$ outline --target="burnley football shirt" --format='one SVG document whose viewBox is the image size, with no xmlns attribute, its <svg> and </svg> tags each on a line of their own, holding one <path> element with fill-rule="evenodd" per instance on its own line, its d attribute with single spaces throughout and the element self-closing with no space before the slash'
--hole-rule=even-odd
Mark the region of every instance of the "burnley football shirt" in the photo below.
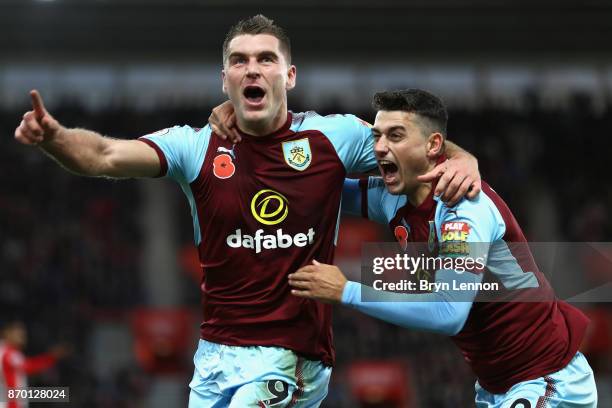
<svg viewBox="0 0 612 408">
<path fill-rule="evenodd" d="M 344 210 L 388 225 L 402 248 L 406 249 L 409 242 L 426 243 L 433 253 L 439 251 L 446 256 L 463 256 L 471 253 L 470 248 L 486 249 L 486 267 L 470 269 L 468 273 L 482 274 L 482 281 L 488 284 L 497 284 L 502 289 L 492 294 L 478 292 L 463 328 L 452 338 L 475 373 L 481 386 L 493 394 L 505 393 L 511 386 L 519 382 L 540 377 L 557 371 L 565 367 L 575 355 L 586 330 L 588 320 L 579 310 L 556 298 L 550 285 L 535 263 L 521 228 L 506 204 L 487 183 L 482 182 L 482 191 L 475 200 L 464 199 L 451 209 L 433 197 L 433 190 L 419 207 L 412 206 L 404 195 L 391 195 L 380 177 L 371 177 L 363 180 L 347 180 L 344 189 Z"/>
<path fill-rule="evenodd" d="M 347 173 L 361 173 L 376 166 L 370 127 L 353 115 L 321 116 L 313 112 L 288 113 L 287 122 L 273 134 L 260 137 L 244 135 L 241 143 L 234 145 L 213 135 L 209 126 L 199 130 L 186 126 L 167 129 L 140 138 L 158 152 L 163 174 L 178 182 L 189 200 L 194 224 L 194 236 L 204 274 L 201 286 L 203 301 L 202 338 L 217 343 L 241 346 L 255 345 L 284 347 L 332 366 L 334 359 L 331 324 L 331 305 L 291 296 L 286 275 L 315 260 L 332 264 L 339 223 L 339 212 L 343 182 Z"/>
</svg>

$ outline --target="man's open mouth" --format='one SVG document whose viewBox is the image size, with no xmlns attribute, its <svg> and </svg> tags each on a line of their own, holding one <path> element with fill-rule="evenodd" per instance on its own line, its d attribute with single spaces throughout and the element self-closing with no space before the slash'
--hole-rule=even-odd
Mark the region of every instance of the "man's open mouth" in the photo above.
<svg viewBox="0 0 612 408">
<path fill-rule="evenodd" d="M 398 181 L 398 168 L 396 164 L 388 160 L 379 160 L 378 162 L 379 166 L 383 179 L 386 184 L 390 184 Z"/>
<path fill-rule="evenodd" d="M 258 86 L 248 86 L 244 88 L 243 94 L 247 100 L 248 101 L 255 104 L 260 103 L 263 99 L 266 93 L 264 89 Z"/>
</svg>

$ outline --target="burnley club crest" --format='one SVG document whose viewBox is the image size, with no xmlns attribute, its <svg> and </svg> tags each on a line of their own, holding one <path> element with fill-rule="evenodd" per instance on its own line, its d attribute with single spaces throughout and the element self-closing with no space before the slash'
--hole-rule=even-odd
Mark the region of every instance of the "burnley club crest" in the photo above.
<svg viewBox="0 0 612 408">
<path fill-rule="evenodd" d="M 295 170 L 302 171 L 306 170 L 310 165 L 312 159 L 312 155 L 308 138 L 298 140 L 283 142 L 282 146 L 284 158 L 286 163 Z"/>
</svg>

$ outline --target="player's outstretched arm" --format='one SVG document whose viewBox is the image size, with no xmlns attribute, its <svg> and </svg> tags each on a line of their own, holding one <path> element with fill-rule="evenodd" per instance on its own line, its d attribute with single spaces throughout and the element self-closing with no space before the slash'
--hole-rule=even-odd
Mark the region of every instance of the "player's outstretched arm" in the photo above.
<svg viewBox="0 0 612 408">
<path fill-rule="evenodd" d="M 15 139 L 24 145 L 37 146 L 68 170 L 77 174 L 89 176 L 103 176 L 119 178 L 134 177 L 152 177 L 158 175 L 160 168 L 159 158 L 153 148 L 137 140 L 121 140 L 105 137 L 98 133 L 83 129 L 69 129 L 61 125 L 46 109 L 38 91 L 34 90 L 30 92 L 33 109 L 25 113 L 21 122 L 15 131 Z"/>
<path fill-rule="evenodd" d="M 304 266 L 294 273 L 288 275 L 292 295 L 332 303 L 341 303 L 374 317 L 402 327 L 428 331 L 451 336 L 456 334 L 462 329 L 469 314 L 472 304 L 477 292 L 473 289 L 460 292 L 445 289 L 431 293 L 413 294 L 379 291 L 356 282 L 349 282 L 337 266 L 322 264 L 314 261 L 313 265 Z M 436 283 L 451 287 L 454 279 L 458 284 L 467 283 L 473 284 L 482 281 L 482 276 L 469 273 L 458 274 L 450 269 L 437 272 Z M 362 297 L 372 301 L 361 301 Z"/>
</svg>

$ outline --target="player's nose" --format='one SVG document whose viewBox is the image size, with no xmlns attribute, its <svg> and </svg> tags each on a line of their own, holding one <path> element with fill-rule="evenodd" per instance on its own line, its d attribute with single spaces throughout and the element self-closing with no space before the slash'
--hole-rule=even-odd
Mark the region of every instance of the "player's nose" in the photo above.
<svg viewBox="0 0 612 408">
<path fill-rule="evenodd" d="M 387 154 L 388 150 L 388 146 L 386 142 L 386 139 L 383 135 L 376 140 L 374 147 L 375 154 L 380 157 L 381 157 Z"/>
<path fill-rule="evenodd" d="M 250 77 L 256 76 L 260 76 L 260 71 L 259 66 L 256 60 L 250 59 L 246 67 L 246 75 Z"/>
</svg>

